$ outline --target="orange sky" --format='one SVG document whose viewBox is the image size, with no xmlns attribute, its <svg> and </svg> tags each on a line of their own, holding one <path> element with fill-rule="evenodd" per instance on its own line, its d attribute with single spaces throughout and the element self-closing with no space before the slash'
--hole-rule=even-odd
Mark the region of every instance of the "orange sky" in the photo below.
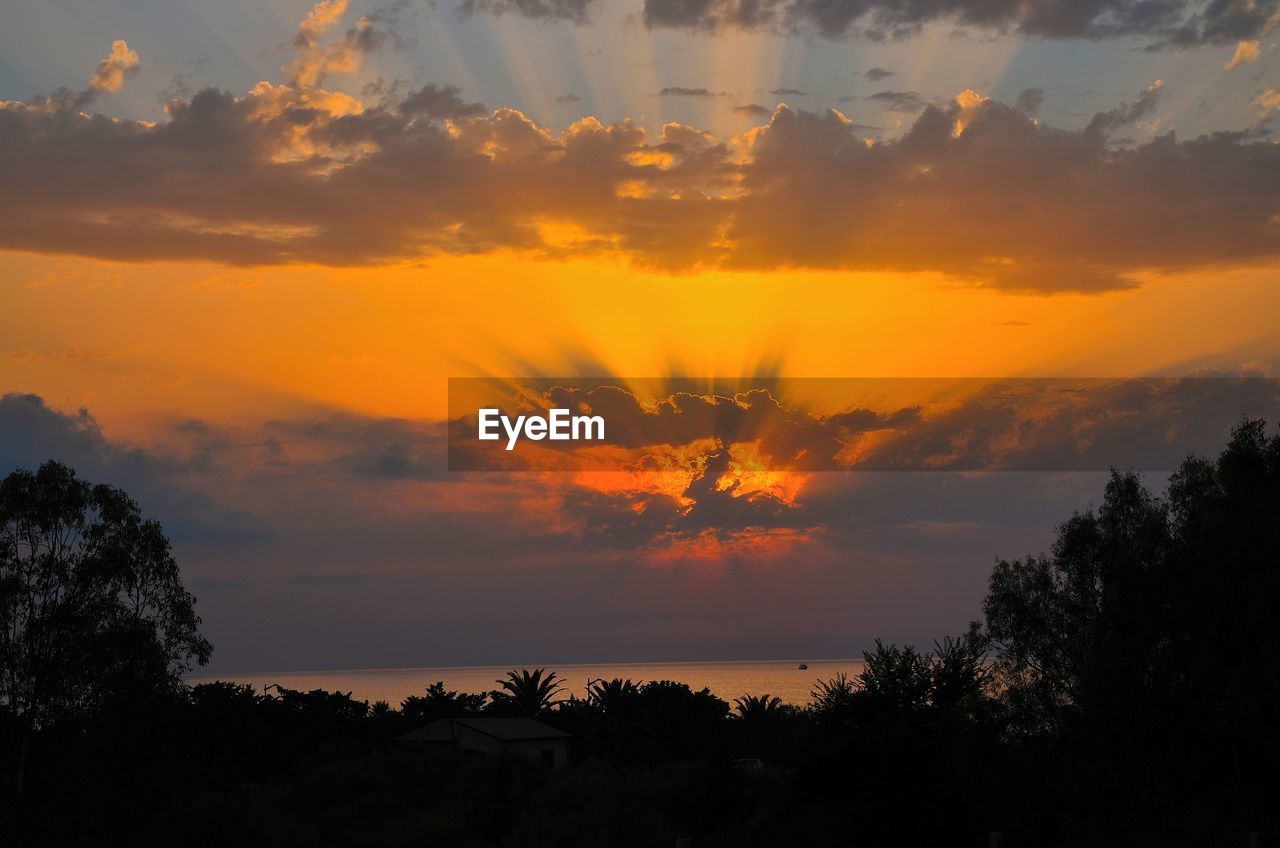
<svg viewBox="0 0 1280 848">
<path fill-rule="evenodd" d="M 443 416 L 447 376 L 582 373 L 594 361 L 618 375 L 746 375 L 777 362 L 784 376 L 1120 376 L 1185 373 L 1205 366 L 1235 369 L 1276 357 L 1280 293 L 1270 269 L 1199 272 L 1153 278 L 1140 288 L 1100 294 L 1020 295 L 981 289 L 934 274 L 865 274 L 830 272 L 723 272 L 677 275 L 633 269 L 618 261 L 524 261 L 513 255 L 433 259 L 422 263 L 360 269 L 296 266 L 244 269 L 185 263 L 130 264 L 0 253 L 7 307 L 0 315 L 0 377 L 6 390 L 38 392 L 62 408 L 90 407 L 111 435 L 143 436 L 148 421 L 178 416 L 230 421 L 278 416 L 309 409 L 416 418 Z"/>
</svg>

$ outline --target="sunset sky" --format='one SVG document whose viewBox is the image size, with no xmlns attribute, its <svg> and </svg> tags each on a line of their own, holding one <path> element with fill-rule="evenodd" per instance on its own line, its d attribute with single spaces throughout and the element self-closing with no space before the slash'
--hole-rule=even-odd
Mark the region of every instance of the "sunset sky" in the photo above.
<svg viewBox="0 0 1280 848">
<path fill-rule="evenodd" d="M 877 636 L 926 644 L 975 618 L 993 559 L 1043 550 L 1054 524 L 1098 497 L 1103 473 L 789 472 L 759 489 L 707 480 L 448 472 L 444 436 L 449 377 L 840 378 L 1276 376 L 1280 360 L 1280 0 L 946 0 L 691 0 L 440 0 L 436 2 L 52 2 L 5 7 L 0 51 L 0 473 L 57 457 L 90 479 L 122 485 L 166 526 L 215 648 L 215 672 L 491 663 L 857 656 Z M 1217 394 L 1197 401 L 1229 421 L 1248 411 Z"/>
</svg>

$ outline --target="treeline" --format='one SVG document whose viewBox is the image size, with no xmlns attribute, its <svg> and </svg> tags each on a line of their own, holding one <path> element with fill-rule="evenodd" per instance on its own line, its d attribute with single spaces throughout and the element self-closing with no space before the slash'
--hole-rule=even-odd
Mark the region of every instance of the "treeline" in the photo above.
<svg viewBox="0 0 1280 848">
<path fill-rule="evenodd" d="M 990 672 L 971 636 L 926 654 L 885 645 L 870 653 L 862 675 L 819 681 L 808 705 L 789 705 L 769 696 L 744 696 L 731 703 L 680 681 L 595 680 L 585 697 L 561 698 L 555 673 L 513 670 L 492 693 L 458 693 L 436 682 L 394 707 L 324 690 L 260 693 L 248 685 L 218 682 L 181 689 L 127 709 L 60 725 L 41 734 L 28 779 L 27 837 L 33 842 L 160 841 L 199 822 L 182 840 L 215 846 L 253 835 L 286 844 L 580 845 L 674 845 L 677 838 L 692 838 L 694 845 L 795 844 L 986 844 L 993 814 L 1008 827 L 1017 821 L 983 796 L 993 785 L 968 782 L 999 747 L 998 713 L 986 692 Z M 528 761 L 397 741 L 397 736 L 441 718 L 527 715 L 570 733 L 570 768 L 555 772 Z M 948 797 L 928 801 L 929 815 L 912 814 L 930 790 L 947 787 Z M 892 818 L 863 821 L 867 806 L 896 813 Z"/>
<path fill-rule="evenodd" d="M 564 697 L 554 672 L 513 670 L 491 693 L 457 693 L 436 682 L 398 705 L 357 701 L 349 693 L 278 691 L 268 695 L 231 683 L 179 686 L 176 669 L 206 648 L 153 532 L 108 491 L 91 490 L 80 529 L 98 545 L 64 568 L 62 580 L 96 601 L 45 619 L 12 601 L 30 590 L 16 578 L 48 564 L 23 553 L 22 535 L 62 507 L 74 478 L 51 468 L 0 483 L 0 526 L 6 534 L 3 652 L 4 834 L 14 844 L 184 842 L 215 845 L 255 838 L 288 845 L 632 846 L 823 845 L 1273 845 L 1280 827 L 1280 455 L 1280 436 L 1268 437 L 1261 422 L 1246 421 L 1217 459 L 1187 459 L 1158 498 L 1133 474 L 1113 473 L 1098 507 L 1070 516 L 1045 554 L 995 564 L 980 622 L 923 650 L 877 643 L 860 675 L 818 681 L 807 705 L 787 705 L 765 695 L 728 701 L 676 681 L 594 680 L 584 697 Z M 570 767 L 554 771 L 530 761 L 397 742 L 397 736 L 435 720 L 479 715 L 529 715 L 571 733 Z M 43 651 L 61 633 L 80 638 L 93 631 L 137 651 L 142 663 L 115 662 L 104 676 L 69 651 Z M 116 600 L 141 578 L 123 555 L 150 539 L 148 573 L 161 574 L 163 617 L 133 617 Z"/>
</svg>

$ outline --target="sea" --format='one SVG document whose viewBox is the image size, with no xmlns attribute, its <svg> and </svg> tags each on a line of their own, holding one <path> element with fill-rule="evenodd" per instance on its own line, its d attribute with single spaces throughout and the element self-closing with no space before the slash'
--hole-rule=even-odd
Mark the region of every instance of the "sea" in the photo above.
<svg viewBox="0 0 1280 848">
<path fill-rule="evenodd" d="M 498 682 L 510 669 L 543 667 L 557 673 L 565 689 L 560 697 L 584 696 L 589 683 L 598 679 L 628 678 L 638 683 L 659 680 L 681 681 L 698 691 L 704 687 L 727 701 L 747 695 L 772 695 L 787 703 L 801 705 L 807 703 L 817 682 L 843 673 L 852 677 L 863 671 L 863 659 L 806 660 L 807 668 L 800 669 L 801 660 L 587 664 L 549 664 L 542 666 L 506 666 L 440 667 L 268 672 L 188 675 L 185 680 L 192 685 L 219 680 L 251 685 L 260 691 L 273 684 L 286 688 L 305 691 L 320 689 L 350 693 L 356 699 L 370 702 L 385 701 L 396 707 L 408 696 L 422 694 L 428 685 L 441 680 L 448 690 L 471 693 L 487 692 L 498 688 Z"/>
</svg>

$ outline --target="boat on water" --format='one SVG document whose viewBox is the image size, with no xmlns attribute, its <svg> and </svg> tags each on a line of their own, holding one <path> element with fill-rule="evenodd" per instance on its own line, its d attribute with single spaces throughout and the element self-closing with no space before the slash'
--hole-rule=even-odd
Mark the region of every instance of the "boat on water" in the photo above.
<svg viewBox="0 0 1280 848">
<path fill-rule="evenodd" d="M 798 666 L 799 671 L 800 670 L 804 670 L 808 669 L 808 667 L 807 663 L 803 662 L 801 662 Z"/>
</svg>

